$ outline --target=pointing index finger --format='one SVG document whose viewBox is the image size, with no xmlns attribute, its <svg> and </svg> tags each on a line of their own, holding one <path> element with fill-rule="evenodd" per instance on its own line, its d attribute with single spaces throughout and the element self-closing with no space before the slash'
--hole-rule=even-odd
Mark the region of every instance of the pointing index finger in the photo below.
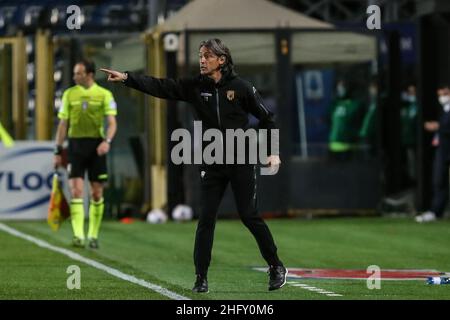
<svg viewBox="0 0 450 320">
<path fill-rule="evenodd" d="M 104 68 L 100 68 L 99 70 L 104 72 L 107 73 L 111 74 L 114 72 L 112 70 Z"/>
</svg>

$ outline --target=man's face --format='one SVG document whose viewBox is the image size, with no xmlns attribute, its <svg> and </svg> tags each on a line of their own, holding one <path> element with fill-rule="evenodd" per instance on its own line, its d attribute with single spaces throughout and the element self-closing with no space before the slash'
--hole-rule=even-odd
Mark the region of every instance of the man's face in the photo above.
<svg viewBox="0 0 450 320">
<path fill-rule="evenodd" d="M 74 67 L 73 74 L 73 78 L 74 82 L 78 85 L 82 85 L 82 86 L 86 85 L 91 76 L 86 73 L 86 71 L 85 66 L 82 64 L 76 64 Z"/>
<path fill-rule="evenodd" d="M 343 97 L 345 96 L 347 92 L 346 87 L 344 81 L 340 80 L 337 83 L 336 88 L 338 97 Z"/>
<path fill-rule="evenodd" d="M 446 88 L 440 88 L 442 89 L 438 89 L 437 92 L 438 97 L 445 96 L 450 96 L 450 89 Z"/>
<path fill-rule="evenodd" d="M 437 90 L 438 100 L 440 104 L 446 108 L 447 108 L 450 102 L 450 89 L 448 88 L 441 88 Z M 446 111 L 448 111 L 447 109 Z"/>
<path fill-rule="evenodd" d="M 203 46 L 200 49 L 199 54 L 199 58 L 200 74 L 208 76 L 220 70 L 220 66 L 225 62 L 225 58 L 223 57 L 219 57 L 207 48 Z"/>
</svg>

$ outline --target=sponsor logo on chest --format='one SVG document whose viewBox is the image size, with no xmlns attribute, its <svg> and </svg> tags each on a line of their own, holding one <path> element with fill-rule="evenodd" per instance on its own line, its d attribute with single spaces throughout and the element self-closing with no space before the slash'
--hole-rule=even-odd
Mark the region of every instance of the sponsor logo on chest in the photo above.
<svg viewBox="0 0 450 320">
<path fill-rule="evenodd" d="M 212 93 L 205 92 L 201 92 L 200 94 L 204 101 L 207 102 L 208 102 L 210 97 L 212 97 Z"/>
</svg>

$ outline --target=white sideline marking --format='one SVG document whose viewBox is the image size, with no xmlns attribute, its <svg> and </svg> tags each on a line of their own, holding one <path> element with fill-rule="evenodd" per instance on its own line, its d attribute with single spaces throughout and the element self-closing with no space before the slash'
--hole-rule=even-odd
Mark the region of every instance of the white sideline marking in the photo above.
<svg viewBox="0 0 450 320">
<path fill-rule="evenodd" d="M 82 262 L 95 268 L 106 272 L 116 277 L 139 285 L 145 287 L 169 298 L 175 300 L 191 300 L 191 299 L 149 282 L 124 273 L 118 270 L 88 258 L 86 258 L 72 251 L 51 245 L 47 242 L 21 232 L 2 223 L 0 223 L 0 229 L 12 235 L 29 241 L 39 246 L 62 254 L 74 260 Z"/>
<path fill-rule="evenodd" d="M 297 281 L 290 280 L 286 282 L 286 283 L 291 286 L 295 287 L 299 287 L 306 290 L 326 295 L 332 297 L 344 296 L 342 294 L 338 294 L 324 289 L 314 287 L 307 284 L 297 282 Z M 255 270 L 262 271 L 264 272 L 267 269 L 263 268 L 252 268 Z"/>
<path fill-rule="evenodd" d="M 291 282 L 287 282 L 292 286 L 301 287 L 308 287 L 308 285 L 300 283 Z"/>
<path fill-rule="evenodd" d="M 327 296 L 334 297 L 343 296 L 343 295 L 335 293 L 334 292 L 312 286 L 306 285 L 308 284 L 298 283 L 294 281 L 289 281 L 288 283 L 290 286 L 299 287 L 301 288 L 309 291 L 327 295 Z"/>
</svg>

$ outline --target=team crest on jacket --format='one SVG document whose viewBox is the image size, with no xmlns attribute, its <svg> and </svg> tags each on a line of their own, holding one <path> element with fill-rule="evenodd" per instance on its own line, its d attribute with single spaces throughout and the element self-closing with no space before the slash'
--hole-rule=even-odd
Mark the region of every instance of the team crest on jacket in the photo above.
<svg viewBox="0 0 450 320">
<path fill-rule="evenodd" d="M 234 99 L 235 95 L 235 91 L 233 90 L 228 90 L 227 93 L 227 98 L 230 102 L 231 101 Z"/>
</svg>

